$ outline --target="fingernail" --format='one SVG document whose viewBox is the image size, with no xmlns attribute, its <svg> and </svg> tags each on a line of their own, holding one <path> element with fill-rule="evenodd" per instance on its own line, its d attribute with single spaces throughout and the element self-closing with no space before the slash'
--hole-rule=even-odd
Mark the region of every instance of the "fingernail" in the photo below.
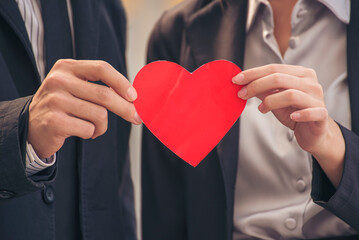
<svg viewBox="0 0 359 240">
<path fill-rule="evenodd" d="M 264 106 L 262 102 L 258 107 L 258 110 L 263 113 L 264 111 Z"/>
<path fill-rule="evenodd" d="M 140 117 L 137 112 L 135 112 L 134 117 L 135 122 L 139 124 L 141 124 L 142 123 L 142 119 Z"/>
<path fill-rule="evenodd" d="M 292 120 L 298 120 L 301 116 L 301 114 L 297 112 L 295 112 L 291 114 L 290 117 Z"/>
<path fill-rule="evenodd" d="M 244 81 L 244 75 L 245 74 L 241 73 L 232 78 L 232 82 L 236 84 L 242 84 Z"/>
<path fill-rule="evenodd" d="M 238 97 L 244 99 L 245 99 L 245 97 L 247 94 L 247 88 L 246 87 L 242 87 L 240 91 L 238 93 Z"/>
<path fill-rule="evenodd" d="M 134 101 L 137 97 L 137 95 L 136 90 L 132 87 L 130 87 L 127 92 L 128 97 L 130 101 Z"/>
</svg>

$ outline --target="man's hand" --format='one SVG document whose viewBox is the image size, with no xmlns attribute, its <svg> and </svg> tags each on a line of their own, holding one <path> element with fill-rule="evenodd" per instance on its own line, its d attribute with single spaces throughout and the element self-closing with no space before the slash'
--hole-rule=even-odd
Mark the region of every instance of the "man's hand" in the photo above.
<svg viewBox="0 0 359 240">
<path fill-rule="evenodd" d="M 344 139 L 338 125 L 328 116 L 328 112 L 325 106 L 322 87 L 318 82 L 316 74 L 314 70 L 298 66 L 272 64 L 244 71 L 233 78 L 233 82 L 244 86 L 238 94 L 239 98 L 246 99 L 257 97 L 262 101 L 258 108 L 263 114 L 271 111 L 282 124 L 293 130 L 298 143 L 302 149 L 310 153 L 315 157 L 334 185 L 338 187 L 342 174 L 345 150 L 345 146 Z"/>
<path fill-rule="evenodd" d="M 108 116 L 107 109 L 126 120 L 135 124 L 140 124 L 141 120 L 136 112 L 132 102 L 137 98 L 137 94 L 135 90 L 127 79 L 109 64 L 103 61 L 67 60 L 59 60 L 54 66 L 47 76 L 39 89 L 34 96 L 29 108 L 29 120 L 28 141 L 33 147 L 40 158 L 45 158 L 49 157 L 58 151 L 64 143 L 65 139 L 71 136 L 76 136 L 84 139 L 95 138 L 105 133 L 107 129 L 108 121 Z M 101 81 L 108 86 L 105 86 L 89 82 L 87 81 Z"/>
</svg>

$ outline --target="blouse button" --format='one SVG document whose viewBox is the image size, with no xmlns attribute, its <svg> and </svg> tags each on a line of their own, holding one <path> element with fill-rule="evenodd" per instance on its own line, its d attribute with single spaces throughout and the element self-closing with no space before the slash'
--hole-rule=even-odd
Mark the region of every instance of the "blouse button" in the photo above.
<svg viewBox="0 0 359 240">
<path fill-rule="evenodd" d="M 297 225 L 297 221 L 293 218 L 287 218 L 285 221 L 285 227 L 289 230 L 293 230 L 295 229 Z"/>
<path fill-rule="evenodd" d="M 288 130 L 287 134 L 287 138 L 290 142 L 293 141 L 294 137 L 294 132 L 292 130 Z"/>
<path fill-rule="evenodd" d="M 304 180 L 303 179 L 299 179 L 297 182 L 296 187 L 299 192 L 304 192 L 306 189 L 306 184 Z"/>
<path fill-rule="evenodd" d="M 292 37 L 294 36 L 290 37 L 289 42 L 289 46 L 292 50 L 293 49 L 297 47 L 297 43 L 298 41 L 297 37 Z"/>
<path fill-rule="evenodd" d="M 301 18 L 305 16 L 306 15 L 308 11 L 305 9 L 299 9 L 297 13 L 297 18 Z"/>
</svg>

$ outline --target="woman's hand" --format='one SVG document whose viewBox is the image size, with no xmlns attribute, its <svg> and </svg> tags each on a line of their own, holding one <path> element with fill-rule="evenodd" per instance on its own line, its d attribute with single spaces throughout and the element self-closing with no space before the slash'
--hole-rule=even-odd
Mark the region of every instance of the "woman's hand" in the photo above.
<svg viewBox="0 0 359 240">
<path fill-rule="evenodd" d="M 248 99 L 254 97 L 258 97 L 262 102 L 258 108 L 263 114 L 271 111 L 282 124 L 293 130 L 298 143 L 302 149 L 310 153 L 315 157 L 334 185 L 338 186 L 341 178 L 344 160 L 345 148 L 344 139 L 338 125 L 328 116 L 328 112 L 325 105 L 323 90 L 318 81 L 315 71 L 311 69 L 299 66 L 276 64 L 272 64 L 244 71 L 233 78 L 234 84 L 245 85 L 238 93 L 238 96 L 243 99 Z"/>
</svg>

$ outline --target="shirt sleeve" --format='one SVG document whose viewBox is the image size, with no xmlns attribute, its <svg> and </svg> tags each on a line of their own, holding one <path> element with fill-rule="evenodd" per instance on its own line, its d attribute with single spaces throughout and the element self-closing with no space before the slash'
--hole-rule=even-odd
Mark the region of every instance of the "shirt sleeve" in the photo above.
<svg viewBox="0 0 359 240">
<path fill-rule="evenodd" d="M 54 165 L 56 161 L 56 154 L 55 154 L 49 158 L 46 158 L 40 159 L 37 155 L 31 144 L 26 141 L 26 167 L 25 172 L 26 170 L 26 176 L 30 177 L 31 176 L 45 169 Z"/>
</svg>

